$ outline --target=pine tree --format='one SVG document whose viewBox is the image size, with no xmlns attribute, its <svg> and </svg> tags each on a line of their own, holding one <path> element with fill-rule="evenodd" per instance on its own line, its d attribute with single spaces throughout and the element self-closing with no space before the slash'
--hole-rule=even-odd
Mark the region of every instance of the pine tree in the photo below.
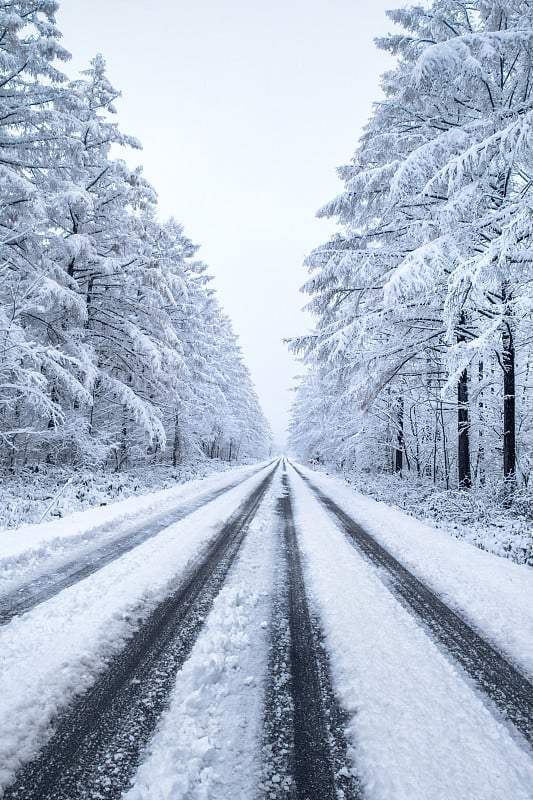
<svg viewBox="0 0 533 800">
<path fill-rule="evenodd" d="M 345 230 L 309 257 L 312 275 L 305 288 L 313 297 L 310 307 L 318 316 L 317 333 L 302 350 L 310 363 L 328 364 L 360 407 L 375 410 L 388 398 L 394 406 L 397 385 L 413 396 L 412 414 L 405 404 L 402 416 L 413 424 L 424 402 L 435 416 L 434 447 L 450 426 L 437 424 L 443 389 L 448 403 L 456 392 L 459 483 L 466 487 L 470 484 L 469 435 L 474 423 L 471 387 L 481 392 L 486 381 L 477 379 L 478 364 L 501 364 L 503 415 L 504 478 L 514 481 L 517 342 L 523 364 L 530 318 L 529 259 L 530 214 L 529 121 L 532 19 L 526 2 L 484 2 L 462 3 L 437 0 L 426 8 L 414 6 L 389 14 L 405 31 L 379 43 L 397 57 L 397 67 L 384 76 L 385 99 L 375 109 L 352 163 L 340 171 L 347 190 L 320 213 L 338 217 Z M 419 464 L 420 435 L 415 434 Z"/>
<path fill-rule="evenodd" d="M 229 324 L 215 301 L 204 266 L 196 258 L 196 248 L 173 219 L 164 225 L 157 218 L 156 194 L 139 169 L 132 169 L 116 155 L 116 147 L 140 147 L 136 140 L 123 134 L 114 118 L 117 92 L 107 79 L 104 60 L 98 55 L 78 80 L 69 82 L 52 62 L 69 56 L 57 43 L 59 36 L 53 18 L 58 5 L 50 0 L 15 0 L 0 5 L 0 115 L 2 204 L 0 208 L 0 251 L 0 436 L 6 445 L 4 465 L 15 469 L 17 457 L 21 463 L 104 464 L 119 468 L 148 460 L 170 460 L 175 464 L 203 449 L 223 458 L 256 457 L 268 449 L 269 432 Z"/>
<path fill-rule="evenodd" d="M 0 134 L 2 145 L 0 164 L 1 205 L 0 210 L 0 327 L 2 340 L 0 354 L 0 431 L 7 448 L 5 458 L 13 465 L 19 451 L 26 458 L 48 452 L 58 423 L 65 420 L 61 397 L 68 396 L 74 403 L 86 400 L 86 389 L 79 379 L 77 355 L 69 352 L 64 331 L 56 322 L 58 316 L 67 309 L 76 314 L 79 310 L 72 298 L 56 280 L 55 265 L 49 251 L 48 207 L 51 191 L 48 168 L 69 145 L 72 122 L 70 115 L 62 110 L 68 89 L 64 88 L 65 77 L 54 65 L 55 60 L 66 60 L 69 56 L 58 44 L 59 35 L 53 18 L 58 5 L 51 0 L 20 0 L 0 5 Z"/>
</svg>

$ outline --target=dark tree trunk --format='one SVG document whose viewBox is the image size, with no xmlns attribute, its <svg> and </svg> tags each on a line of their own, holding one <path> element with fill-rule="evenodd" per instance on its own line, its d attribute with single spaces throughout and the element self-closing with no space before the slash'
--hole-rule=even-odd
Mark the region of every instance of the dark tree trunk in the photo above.
<svg viewBox="0 0 533 800">
<path fill-rule="evenodd" d="M 92 401 L 90 410 L 88 432 L 90 436 L 94 435 L 94 420 L 96 397 L 98 392 L 99 386 L 99 379 L 96 380 L 92 388 Z M 100 367 L 100 363 L 98 363 L 98 367 Z"/>
<path fill-rule="evenodd" d="M 123 405 L 123 415 L 120 446 L 117 452 L 117 466 L 116 471 L 118 472 L 127 466 L 128 456 L 128 420 L 126 408 Z"/>
<path fill-rule="evenodd" d="M 460 374 L 457 388 L 458 392 L 458 480 L 460 488 L 467 489 L 472 486 L 470 459 L 470 437 L 469 416 L 468 393 L 468 372 L 466 368 Z M 467 339 L 463 330 L 462 330 L 457 335 L 457 342 L 463 342 Z M 461 329 L 463 329 L 465 324 L 465 316 L 461 313 L 460 323 Z"/>
<path fill-rule="evenodd" d="M 403 397 L 398 398 L 397 415 L 397 438 L 394 459 L 394 464 L 395 472 L 401 475 L 403 468 L 404 433 L 404 402 Z"/>
<path fill-rule="evenodd" d="M 480 486 L 485 485 L 485 456 L 484 433 L 484 408 L 483 391 L 481 390 L 479 394 L 478 409 L 479 416 L 478 429 L 478 446 L 476 470 L 475 471 Z M 484 366 L 483 361 L 480 361 L 478 368 L 478 376 L 480 384 L 482 384 L 484 377 Z"/>
<path fill-rule="evenodd" d="M 445 424 L 443 403 L 439 401 L 439 412 L 442 438 L 443 461 L 446 489 L 450 489 L 450 469 L 449 462 L 448 445 L 446 433 L 446 428 Z"/>
<path fill-rule="evenodd" d="M 54 414 L 51 411 L 48 421 L 47 428 L 50 430 L 56 428 L 56 423 Z M 52 386 L 50 397 L 52 403 L 57 404 L 58 402 L 58 395 L 55 386 Z"/>
<path fill-rule="evenodd" d="M 174 423 L 174 437 L 172 457 L 172 464 L 175 468 L 179 462 L 181 458 L 180 432 L 179 429 L 179 416 L 176 412 Z"/>
<path fill-rule="evenodd" d="M 87 318 L 85 322 L 85 329 L 89 329 L 90 325 L 91 309 L 93 297 L 92 295 L 94 283 L 94 277 L 91 277 L 88 282 L 86 300 L 87 314 Z"/>
<path fill-rule="evenodd" d="M 502 355 L 504 399 L 503 412 L 503 423 L 504 427 L 503 438 L 503 460 L 504 478 L 512 488 L 514 488 L 516 473 L 516 443 L 515 420 L 515 353 L 512 332 L 509 322 L 505 322 L 502 337 L 503 350 Z"/>
<path fill-rule="evenodd" d="M 468 373 L 465 368 L 460 376 L 458 384 L 458 472 L 459 488 L 470 488 L 472 484 L 470 462 L 470 442 L 468 396 Z"/>
</svg>

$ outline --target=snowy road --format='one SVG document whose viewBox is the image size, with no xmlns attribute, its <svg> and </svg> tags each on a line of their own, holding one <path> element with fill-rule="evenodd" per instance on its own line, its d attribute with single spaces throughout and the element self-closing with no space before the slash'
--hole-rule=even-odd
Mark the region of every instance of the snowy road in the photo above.
<svg viewBox="0 0 533 800">
<path fill-rule="evenodd" d="M 4 624 L 17 615 L 29 610 L 65 588 L 86 577 L 140 544 L 214 500 L 222 494 L 237 486 L 244 479 L 240 477 L 209 492 L 201 492 L 187 503 L 180 503 L 178 507 L 143 515 L 141 522 L 134 524 L 130 518 L 110 530 L 108 525 L 98 525 L 78 536 L 52 540 L 45 549 L 32 549 L 29 556 L 25 553 L 4 565 L 0 573 L 0 579 L 3 590 L 0 596 L 0 624 Z"/>
<path fill-rule="evenodd" d="M 175 496 L 138 502 L 135 523 L 123 503 L 70 528 L 35 526 L 23 542 L 8 537 L 0 551 L 6 597 L 36 582 L 32 610 L 9 619 L 1 630 L 0 787 L 6 800 L 72 800 L 125 797 L 129 800 L 251 800 L 258 798 L 416 800 L 532 800 L 531 697 L 533 614 L 531 570 L 488 555 L 419 525 L 397 511 L 374 505 L 334 480 L 292 465 L 265 465 L 196 482 L 178 508 Z M 64 587 L 50 576 L 67 576 L 70 583 Z"/>
<path fill-rule="evenodd" d="M 419 580 L 358 525 L 333 501 L 317 488 L 300 472 L 321 502 L 339 523 L 341 528 L 354 543 L 360 553 L 380 569 L 385 584 L 418 618 L 431 632 L 436 640 L 443 645 L 477 684 L 492 700 L 533 746 L 533 696 L 531 683 L 504 657 L 458 615 L 439 599 L 437 595 Z"/>
</svg>

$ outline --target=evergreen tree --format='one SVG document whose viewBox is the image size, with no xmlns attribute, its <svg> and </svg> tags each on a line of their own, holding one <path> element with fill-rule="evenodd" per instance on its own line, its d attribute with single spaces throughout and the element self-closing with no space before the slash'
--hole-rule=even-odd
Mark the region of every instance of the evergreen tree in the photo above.
<svg viewBox="0 0 533 800">
<path fill-rule="evenodd" d="M 55 265 L 49 251 L 48 207 L 52 190 L 48 172 L 50 166 L 69 146 L 72 123 L 71 115 L 61 109 L 68 90 L 64 87 L 65 77 L 54 65 L 55 60 L 66 60 L 69 56 L 58 44 L 59 35 L 53 18 L 58 5 L 51 0 L 21 0 L 0 4 L 0 134 L 2 149 L 0 160 L 0 181 L 2 200 L 0 207 L 0 433 L 6 446 L 3 460 L 13 466 L 19 453 L 25 458 L 39 457 L 48 451 L 57 423 L 65 421 L 61 398 L 67 396 L 78 402 L 86 401 L 86 389 L 79 377 L 76 354 L 69 351 L 64 330 L 56 322 L 58 315 L 65 313 L 80 314 L 80 307 L 56 280 Z"/>
<path fill-rule="evenodd" d="M 0 436 L 5 444 L 3 466 L 39 463 L 111 464 L 116 468 L 149 460 L 171 460 L 174 464 L 203 450 L 230 460 L 239 456 L 256 457 L 268 450 L 269 434 L 229 324 L 209 289 L 205 266 L 196 260 L 195 247 L 173 220 L 164 225 L 157 220 L 156 192 L 143 177 L 141 169 L 132 169 L 114 153 L 117 147 L 140 147 L 137 141 L 123 134 L 114 118 L 117 92 L 108 81 L 103 59 L 98 55 L 79 79 L 69 83 L 53 62 L 69 56 L 60 47 L 53 17 L 58 5 L 50 0 L 15 0 L 0 4 L 0 136 L 2 142 L 0 228 Z"/>
<path fill-rule="evenodd" d="M 414 6 L 389 14 L 405 31 L 379 42 L 397 57 L 397 66 L 384 76 L 385 100 L 377 105 L 351 164 L 340 171 L 347 190 L 320 213 L 338 217 L 345 230 L 309 257 L 312 275 L 305 288 L 312 296 L 310 307 L 318 316 L 316 335 L 303 344 L 306 360 L 338 375 L 344 394 L 362 408 L 376 410 L 385 403 L 407 455 L 408 442 L 403 431 L 407 419 L 416 430 L 417 454 L 421 442 L 449 440 L 449 422 L 441 422 L 456 395 L 459 484 L 470 485 L 470 434 L 488 412 L 487 402 L 478 400 L 496 363 L 501 365 L 504 385 L 490 389 L 503 402 L 503 428 L 500 432 L 506 481 L 514 477 L 515 377 L 517 363 L 529 363 L 526 331 L 530 321 L 529 252 L 530 218 L 529 121 L 532 20 L 527 2 L 456 2 L 437 0 L 425 8 Z M 423 406 L 427 405 L 426 417 L 434 415 L 433 436 L 427 435 L 428 421 L 420 428 L 414 423 Z M 448 475 L 450 460 L 446 454 L 441 471 Z M 475 464 L 487 450 L 479 444 Z"/>
</svg>

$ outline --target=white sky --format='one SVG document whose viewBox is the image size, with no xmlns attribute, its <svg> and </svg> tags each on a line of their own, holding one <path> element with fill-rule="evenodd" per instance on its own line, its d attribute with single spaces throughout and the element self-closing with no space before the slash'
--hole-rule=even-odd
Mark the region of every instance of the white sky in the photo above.
<svg viewBox="0 0 533 800">
<path fill-rule="evenodd" d="M 202 247 L 198 255 L 207 263 L 222 306 L 231 318 L 264 409 L 280 447 L 284 443 L 293 378 L 301 368 L 288 354 L 282 338 L 307 332 L 311 322 L 300 310 L 307 298 L 298 292 L 307 275 L 302 265 L 304 257 L 334 231 L 333 223 L 315 218 L 316 209 L 343 190 L 334 169 L 350 159 L 373 102 L 380 97 L 379 76 L 392 62 L 373 45 L 373 37 L 387 34 L 393 27 L 383 11 L 402 4 L 389 0 L 147 0 L 61 0 L 57 22 L 73 60 L 64 69 L 73 78 L 99 51 L 107 61 L 109 79 L 124 95 L 117 104 L 120 129 L 140 139 L 144 151 L 135 153 L 133 163 L 143 165 L 144 173 L 158 192 L 162 219 L 172 215 L 184 225 L 186 234 Z"/>
</svg>

